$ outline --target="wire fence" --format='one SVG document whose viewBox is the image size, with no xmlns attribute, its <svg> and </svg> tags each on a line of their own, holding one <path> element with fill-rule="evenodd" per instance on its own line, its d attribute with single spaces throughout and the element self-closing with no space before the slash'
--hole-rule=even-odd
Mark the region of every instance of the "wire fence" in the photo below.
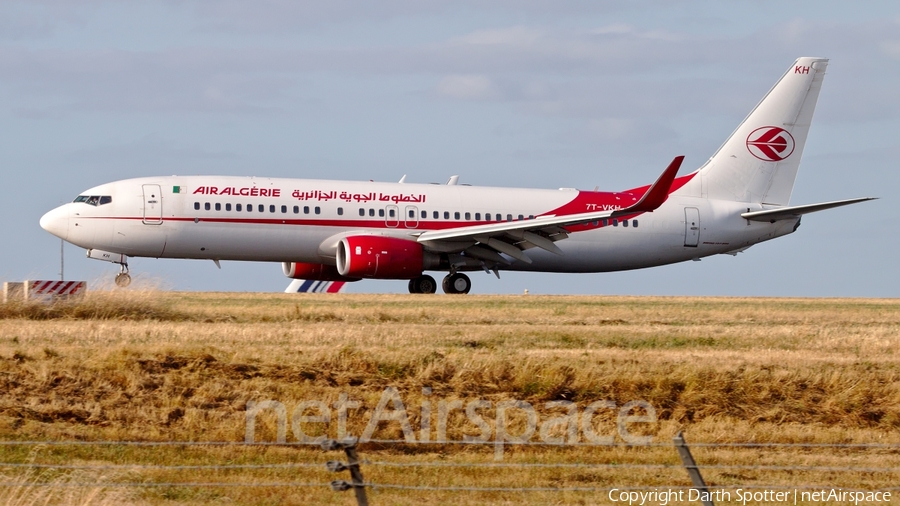
<svg viewBox="0 0 900 506">
<path fill-rule="evenodd" d="M 394 461 L 381 457 L 377 459 L 360 458 L 357 452 L 363 449 L 376 453 L 401 447 L 463 445 L 494 447 L 494 441 L 414 441 L 383 439 L 360 443 L 352 439 L 341 441 L 305 442 L 147 441 L 0 441 L 0 447 L 13 447 L 158 448 L 162 447 L 257 448 L 322 448 L 322 460 L 303 454 L 304 461 L 274 463 L 172 464 L 112 463 L 84 464 L 31 462 L 0 462 L 0 470 L 15 470 L 28 472 L 63 471 L 121 472 L 125 473 L 142 471 L 168 473 L 191 471 L 226 474 L 228 478 L 212 480 L 173 480 L 157 474 L 156 478 L 81 480 L 60 481 L 35 475 L 26 484 L 30 487 L 166 488 L 170 487 L 205 488 L 319 488 L 337 491 L 353 490 L 358 504 L 368 504 L 367 490 L 427 491 L 449 493 L 619 493 L 665 489 L 675 491 L 710 491 L 699 473 L 710 471 L 730 471 L 736 477 L 741 472 L 780 473 L 799 473 L 808 478 L 818 475 L 863 475 L 887 486 L 877 489 L 883 495 L 900 491 L 900 444 L 864 443 L 721 443 L 711 442 L 691 443 L 689 447 L 706 451 L 773 449 L 809 452 L 816 449 L 823 458 L 833 457 L 836 451 L 865 452 L 876 450 L 889 456 L 888 462 L 898 465 L 805 465 L 696 463 L 680 433 L 672 443 L 653 443 L 645 445 L 614 444 L 601 446 L 605 449 L 676 449 L 682 463 L 602 462 L 479 462 L 465 461 L 443 462 L 431 460 Z M 415 484 L 365 480 L 362 473 L 367 469 L 403 469 L 423 470 L 460 469 L 477 471 L 544 470 L 577 471 L 656 470 L 672 471 L 672 485 L 610 486 L 601 484 L 597 486 L 512 486 L 440 484 Z M 253 476 L 235 479 L 235 473 L 254 471 L 290 472 L 309 470 L 334 473 L 350 472 L 350 480 L 282 480 L 273 475 L 266 481 Z M 720 482 L 713 486 L 719 490 L 779 490 L 806 491 L 837 488 L 833 484 L 807 482 L 795 484 L 780 484 L 777 480 L 768 485 Z M 533 442 L 504 442 L 509 446 L 560 448 L 598 445 Z M 839 488 L 841 494 L 870 494 L 874 491 L 858 488 Z M 0 487 L 22 487 L 23 481 L 0 478 Z M 323 460 L 334 451 L 344 451 L 346 461 Z M 684 484 L 685 474 L 675 475 L 685 470 L 693 485 Z M 700 500 L 705 504 L 712 504 L 712 500 Z"/>
</svg>

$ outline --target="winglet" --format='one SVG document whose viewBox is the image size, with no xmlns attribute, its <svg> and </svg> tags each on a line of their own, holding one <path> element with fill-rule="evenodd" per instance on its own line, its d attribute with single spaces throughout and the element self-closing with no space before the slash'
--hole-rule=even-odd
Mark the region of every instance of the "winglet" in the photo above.
<svg viewBox="0 0 900 506">
<path fill-rule="evenodd" d="M 656 181 L 650 187 L 639 201 L 630 207 L 621 210 L 614 213 L 614 215 L 630 214 L 637 212 L 651 212 L 658 208 L 667 200 L 671 186 L 680 167 L 685 157 L 677 155 Z"/>
</svg>

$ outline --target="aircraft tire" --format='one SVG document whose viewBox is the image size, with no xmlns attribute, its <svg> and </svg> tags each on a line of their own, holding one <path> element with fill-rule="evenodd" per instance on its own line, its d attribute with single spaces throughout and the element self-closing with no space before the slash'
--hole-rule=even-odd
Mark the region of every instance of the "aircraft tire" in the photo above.
<svg viewBox="0 0 900 506">
<path fill-rule="evenodd" d="M 436 282 L 433 277 L 426 275 L 421 276 L 410 280 L 408 285 L 409 293 L 414 294 L 432 294 L 436 292 L 437 286 Z"/>
<path fill-rule="evenodd" d="M 116 275 L 115 280 L 116 285 L 121 288 L 124 288 L 130 285 L 131 281 L 131 276 L 127 273 L 120 273 Z"/>
<path fill-rule="evenodd" d="M 469 277 L 461 273 L 456 273 L 445 277 L 442 282 L 443 291 L 447 294 L 468 294 L 471 288 L 471 281 Z"/>
<path fill-rule="evenodd" d="M 424 275 L 416 279 L 418 289 L 418 293 L 429 294 L 434 294 L 437 289 L 437 284 L 434 278 L 429 275 Z"/>
</svg>

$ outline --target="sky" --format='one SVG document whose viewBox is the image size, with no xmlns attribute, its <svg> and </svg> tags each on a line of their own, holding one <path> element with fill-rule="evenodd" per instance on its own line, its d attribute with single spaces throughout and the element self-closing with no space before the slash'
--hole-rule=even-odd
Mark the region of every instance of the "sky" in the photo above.
<svg viewBox="0 0 900 506">
<path fill-rule="evenodd" d="M 588 274 L 472 273 L 473 293 L 592 294 L 855 297 L 900 297 L 900 201 L 900 3 L 892 1 L 569 1 L 557 0 L 207 1 L 151 0 L 136 2 L 44 0 L 0 1 L 0 210 L 7 246 L 0 251 L 0 280 L 58 279 L 60 271 L 60 240 L 39 228 L 40 215 L 100 183 L 140 176 L 210 174 L 384 181 L 445 182 L 452 174 L 471 185 L 619 190 L 651 183 L 675 155 L 686 155 L 681 174 L 701 167 L 798 56 L 831 58 L 791 202 L 796 205 L 872 195 L 879 200 L 805 216 L 797 233 L 752 247 L 743 253 L 630 272 Z M 279 264 L 224 262 L 220 271 L 210 260 L 131 259 L 131 272 L 137 282 L 171 290 L 278 292 L 288 285 Z M 65 277 L 108 285 L 117 271 L 116 265 L 85 258 L 84 250 L 68 244 L 63 249 Z M 406 293 L 406 281 L 364 281 L 348 285 L 347 292 Z"/>
</svg>

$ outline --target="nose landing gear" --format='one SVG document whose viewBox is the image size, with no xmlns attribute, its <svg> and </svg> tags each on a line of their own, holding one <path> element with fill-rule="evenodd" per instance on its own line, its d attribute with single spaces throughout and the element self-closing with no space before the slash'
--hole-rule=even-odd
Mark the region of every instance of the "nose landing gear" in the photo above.
<svg viewBox="0 0 900 506">
<path fill-rule="evenodd" d="M 125 264 L 121 264 L 121 269 L 120 273 L 115 276 L 115 282 L 118 287 L 123 288 L 129 286 L 132 280 L 130 275 L 128 272 L 128 267 L 126 262 Z"/>
<path fill-rule="evenodd" d="M 128 272 L 127 258 L 125 254 L 115 253 L 94 249 L 89 249 L 87 252 L 87 257 L 94 259 L 106 261 L 120 265 L 120 273 L 116 275 L 115 280 L 116 285 L 122 288 L 129 286 L 131 282 L 131 277 Z"/>
</svg>

